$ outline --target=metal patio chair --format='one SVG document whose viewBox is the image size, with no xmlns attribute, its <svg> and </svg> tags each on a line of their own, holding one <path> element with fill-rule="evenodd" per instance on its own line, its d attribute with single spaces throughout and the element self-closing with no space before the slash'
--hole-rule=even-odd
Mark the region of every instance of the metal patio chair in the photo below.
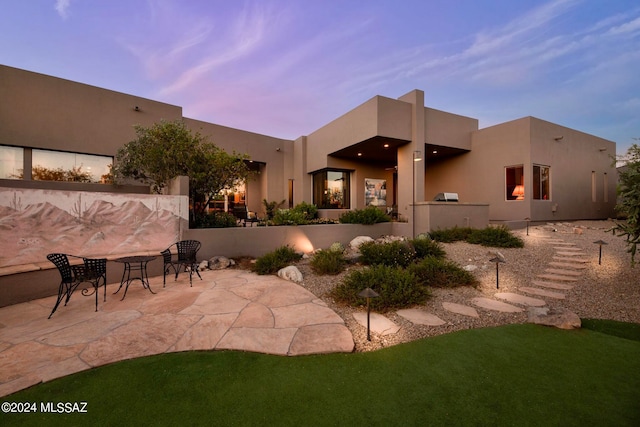
<svg viewBox="0 0 640 427">
<path fill-rule="evenodd" d="M 194 271 L 202 281 L 202 278 L 198 270 L 197 253 L 201 246 L 201 242 L 194 240 L 184 240 L 177 242 L 161 252 L 164 264 L 163 269 L 163 287 L 166 287 L 166 275 L 171 269 L 175 274 L 175 279 L 176 281 L 181 268 L 184 267 L 184 271 L 188 271 L 189 273 L 190 286 L 192 286 L 192 275 Z M 171 250 L 175 245 L 175 255 Z"/>
</svg>

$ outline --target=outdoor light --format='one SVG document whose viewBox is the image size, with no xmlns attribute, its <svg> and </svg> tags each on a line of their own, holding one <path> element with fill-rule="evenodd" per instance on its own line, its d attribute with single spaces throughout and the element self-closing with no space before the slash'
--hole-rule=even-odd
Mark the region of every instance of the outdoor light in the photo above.
<svg viewBox="0 0 640 427">
<path fill-rule="evenodd" d="M 372 298 L 379 297 L 379 294 L 377 293 L 372 289 L 368 287 L 362 291 L 357 295 L 364 298 L 366 298 L 367 302 L 367 340 L 371 342 L 370 333 L 370 299 Z"/>
<path fill-rule="evenodd" d="M 602 255 L 602 245 L 607 245 L 608 243 L 602 240 L 599 240 L 592 243 L 600 245 L 599 246 L 599 265 L 601 265 Z"/>
<path fill-rule="evenodd" d="M 525 218 L 526 224 L 526 235 L 529 236 L 529 224 L 531 219 L 528 217 Z"/>
<path fill-rule="evenodd" d="M 421 151 L 419 150 L 417 150 L 413 152 L 413 160 L 414 162 L 418 162 L 422 160 L 421 153 Z"/>
<path fill-rule="evenodd" d="M 488 261 L 493 262 L 496 264 L 496 288 L 499 289 L 499 264 L 501 263 L 505 263 L 506 261 L 497 256 L 493 258 Z"/>
</svg>

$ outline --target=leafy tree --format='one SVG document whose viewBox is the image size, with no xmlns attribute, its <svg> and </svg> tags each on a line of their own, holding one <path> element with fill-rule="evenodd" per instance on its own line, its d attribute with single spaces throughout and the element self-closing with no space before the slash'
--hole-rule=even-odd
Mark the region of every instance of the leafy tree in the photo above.
<svg viewBox="0 0 640 427">
<path fill-rule="evenodd" d="M 121 147 L 116 154 L 116 163 L 112 169 L 114 180 L 118 182 L 125 178 L 133 178 L 151 185 L 154 192 L 160 193 L 169 183 L 173 179 L 181 175 L 189 177 L 189 193 L 192 210 L 192 219 L 205 211 L 206 207 L 221 191 L 231 190 L 249 178 L 251 173 L 245 162 L 249 157 L 235 153 L 229 154 L 212 143 L 199 133 L 192 133 L 180 119 L 172 122 L 162 121 L 148 128 L 135 126 L 137 138 Z"/>
<path fill-rule="evenodd" d="M 633 144 L 628 150 L 626 156 L 624 156 L 626 163 L 619 173 L 618 191 L 619 201 L 616 207 L 617 212 L 627 219 L 623 222 L 616 222 L 615 226 L 610 230 L 614 235 L 625 236 L 627 241 L 628 251 L 631 255 L 631 262 L 634 266 L 637 247 L 640 240 L 640 148 L 637 144 Z"/>
</svg>

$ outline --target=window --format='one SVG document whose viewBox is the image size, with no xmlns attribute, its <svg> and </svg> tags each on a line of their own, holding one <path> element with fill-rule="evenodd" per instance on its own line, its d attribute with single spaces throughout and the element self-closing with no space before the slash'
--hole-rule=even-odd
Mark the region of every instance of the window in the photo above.
<svg viewBox="0 0 640 427">
<path fill-rule="evenodd" d="M 505 179 L 506 185 L 506 200 L 524 200 L 524 180 L 523 165 L 518 166 L 506 167 L 505 169 L 506 175 Z"/>
<path fill-rule="evenodd" d="M 349 209 L 350 205 L 350 195 L 349 191 L 350 183 L 350 174 L 348 171 L 328 170 L 313 173 L 313 202 L 318 208 L 325 209 Z"/>
<path fill-rule="evenodd" d="M 0 146 L 0 179 L 17 179 L 21 178 L 23 169 L 24 159 L 24 149 L 20 147 Z"/>
<path fill-rule="evenodd" d="M 113 162 L 113 157 L 44 150 L 34 149 L 32 152 L 32 179 L 37 180 L 107 183 L 110 171 L 109 167 Z"/>
<path fill-rule="evenodd" d="M 550 167 L 546 166 L 534 165 L 533 168 L 533 200 L 550 200 Z"/>
</svg>

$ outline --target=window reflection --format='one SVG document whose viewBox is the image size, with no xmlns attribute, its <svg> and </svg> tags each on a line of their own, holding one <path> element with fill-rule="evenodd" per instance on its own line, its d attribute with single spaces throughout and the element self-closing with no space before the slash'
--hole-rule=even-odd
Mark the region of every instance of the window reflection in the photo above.
<svg viewBox="0 0 640 427">
<path fill-rule="evenodd" d="M 20 147 L 0 146 L 0 179 L 19 179 L 22 173 L 24 161 L 24 149 Z"/>
<path fill-rule="evenodd" d="M 314 203 L 318 208 L 327 209 L 348 209 L 350 205 L 349 202 L 350 197 L 349 190 L 349 171 L 324 170 L 324 171 L 317 172 L 313 175 Z"/>
</svg>

